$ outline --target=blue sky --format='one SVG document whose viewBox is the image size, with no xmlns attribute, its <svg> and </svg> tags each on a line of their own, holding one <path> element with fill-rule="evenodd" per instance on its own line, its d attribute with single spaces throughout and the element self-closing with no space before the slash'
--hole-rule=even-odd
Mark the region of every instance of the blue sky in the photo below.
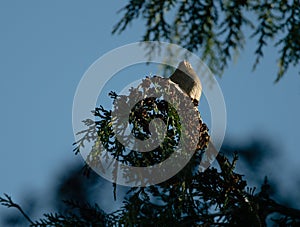
<svg viewBox="0 0 300 227">
<path fill-rule="evenodd" d="M 144 31 L 143 23 L 137 22 L 121 35 L 111 35 L 112 27 L 121 17 L 115 13 L 124 5 L 124 1 L 105 1 L 105 5 L 100 1 L 93 0 L 89 1 L 59 0 L 45 1 L 32 0 L 24 1 L 0 1 L 0 101 L 1 105 L 0 120 L 1 129 L 0 172 L 0 193 L 8 193 L 17 200 L 22 198 L 23 193 L 28 191 L 43 192 L 55 180 L 55 176 L 68 164 L 79 157 L 72 154 L 72 144 L 74 140 L 72 129 L 72 104 L 77 85 L 84 73 L 91 64 L 105 53 L 117 47 L 133 42 L 139 41 Z M 299 164 L 300 158 L 298 148 L 300 121 L 300 77 L 295 69 L 291 69 L 278 84 L 274 84 L 277 70 L 276 60 L 277 54 L 272 47 L 266 48 L 265 56 L 255 72 L 250 71 L 254 60 L 254 41 L 250 40 L 245 49 L 218 80 L 223 92 L 227 109 L 227 124 L 226 139 L 243 142 L 261 136 L 270 140 L 272 144 L 280 150 L 281 159 L 274 161 L 270 156 L 270 162 L 266 163 L 269 175 L 285 180 L 282 191 L 285 195 L 293 192 L 292 181 L 285 177 L 287 173 L 297 176 L 300 170 Z M 140 75 L 146 75 L 148 71 L 143 71 Z M 209 113 L 203 113 L 204 120 Z"/>
</svg>

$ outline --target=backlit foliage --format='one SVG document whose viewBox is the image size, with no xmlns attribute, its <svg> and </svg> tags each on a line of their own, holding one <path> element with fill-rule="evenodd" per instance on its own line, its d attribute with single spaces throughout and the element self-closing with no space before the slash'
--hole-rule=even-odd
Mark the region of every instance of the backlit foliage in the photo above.
<svg viewBox="0 0 300 227">
<path fill-rule="evenodd" d="M 130 0 L 120 11 L 123 15 L 119 22 L 113 27 L 113 33 L 120 33 L 127 29 L 129 24 L 134 21 L 139 19 L 145 22 L 145 32 L 142 38 L 143 41 L 164 41 L 177 44 L 195 53 L 199 53 L 204 62 L 207 63 L 212 72 L 217 75 L 221 75 L 231 59 L 240 53 L 245 46 L 246 38 L 249 37 L 256 39 L 256 47 L 254 51 L 255 59 L 253 65 L 254 70 L 264 55 L 264 49 L 268 44 L 274 46 L 278 52 L 278 71 L 276 81 L 278 81 L 286 72 L 291 65 L 295 67 L 299 64 L 300 56 L 300 4 L 299 0 L 243 0 L 236 1 L 228 0 L 144 0 Z"/>
</svg>

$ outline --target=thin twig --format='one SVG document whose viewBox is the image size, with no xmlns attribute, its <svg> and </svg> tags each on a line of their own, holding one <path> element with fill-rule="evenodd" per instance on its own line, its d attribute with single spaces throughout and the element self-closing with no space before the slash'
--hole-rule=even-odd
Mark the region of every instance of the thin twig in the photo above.
<svg viewBox="0 0 300 227">
<path fill-rule="evenodd" d="M 7 198 L 4 198 L 0 197 L 0 204 L 9 208 L 12 207 L 13 207 L 19 210 L 25 219 L 32 224 L 34 224 L 34 223 L 30 218 L 23 210 L 20 206 L 12 201 L 11 197 L 6 194 L 3 195 Z"/>
</svg>

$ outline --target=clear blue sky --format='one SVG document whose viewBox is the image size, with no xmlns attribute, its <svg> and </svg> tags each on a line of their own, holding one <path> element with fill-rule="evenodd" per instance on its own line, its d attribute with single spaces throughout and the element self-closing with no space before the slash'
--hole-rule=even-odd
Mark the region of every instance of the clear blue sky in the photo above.
<svg viewBox="0 0 300 227">
<path fill-rule="evenodd" d="M 23 192 L 44 191 L 66 164 L 81 157 L 72 155 L 72 144 L 74 140 L 72 130 L 72 103 L 76 87 L 87 68 L 102 55 L 115 48 L 128 43 L 139 41 L 144 31 L 144 27 L 141 22 L 137 22 L 121 36 L 111 35 L 112 26 L 117 22 L 120 16 L 115 13 L 124 5 L 124 1 L 88 1 L 60 0 L 42 1 L 37 0 L 19 1 L 0 1 L 0 101 L 1 105 L 0 120 L 1 129 L 0 172 L 0 193 L 7 193 L 11 195 L 17 200 L 22 198 Z M 299 151 L 300 129 L 300 77 L 295 69 L 291 69 L 285 77 L 277 84 L 272 83 L 276 79 L 277 66 L 275 61 L 277 55 L 272 47 L 266 49 L 265 57 L 255 72 L 251 72 L 251 68 L 254 61 L 254 41 L 250 41 L 235 63 L 231 63 L 222 78 L 218 80 L 223 92 L 227 108 L 228 119 L 226 137 L 231 140 L 247 141 L 251 138 L 261 136 L 268 139 L 279 149 L 282 155 L 279 161 L 270 160 L 266 165 L 271 171 L 265 174 L 286 180 L 281 191 L 288 194 L 293 191 L 292 182 L 284 177 L 288 173 L 296 176 L 299 172 L 300 155 Z M 145 71 L 140 73 L 145 76 Z"/>
</svg>

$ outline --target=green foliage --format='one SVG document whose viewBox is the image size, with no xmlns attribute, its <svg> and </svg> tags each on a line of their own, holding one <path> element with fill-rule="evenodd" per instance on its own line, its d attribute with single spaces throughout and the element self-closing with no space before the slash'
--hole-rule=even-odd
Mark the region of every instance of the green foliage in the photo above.
<svg viewBox="0 0 300 227">
<path fill-rule="evenodd" d="M 220 76 L 227 66 L 229 61 L 243 49 L 245 45 L 245 30 L 249 33 L 250 37 L 255 38 L 257 42 L 255 53 L 256 58 L 253 67 L 254 70 L 264 55 L 263 49 L 274 40 L 273 46 L 278 49 L 278 63 L 279 67 L 276 80 L 277 81 L 285 74 L 290 66 L 298 66 L 300 59 L 300 2 L 297 0 L 286 1 L 276 0 L 241 0 L 237 1 L 223 0 L 188 0 L 184 1 L 174 0 L 129 0 L 128 4 L 120 10 L 123 14 L 123 16 L 113 29 L 113 33 L 120 33 L 127 29 L 128 25 L 135 20 L 140 19 L 144 20 L 146 30 L 142 40 L 145 41 L 165 41 L 177 44 L 193 52 L 200 52 L 203 61 L 207 63 L 212 72 Z"/>
<path fill-rule="evenodd" d="M 220 153 L 217 157 L 218 167 L 210 167 L 203 172 L 199 171 L 199 162 L 205 158 L 207 145 L 209 141 L 208 129 L 199 116 L 200 134 L 197 148 L 188 164 L 176 175 L 164 182 L 146 187 L 132 187 L 128 191 L 122 207 L 115 212 L 107 214 L 96 204 L 92 206 L 83 202 L 75 202 L 71 200 L 64 201 L 68 208 L 65 212 L 57 212 L 46 214 L 37 221 L 32 221 L 25 213 L 20 206 L 13 202 L 9 196 L 0 197 L 0 204 L 9 207 L 14 207 L 18 209 L 32 226 L 160 226 L 264 226 L 272 222 L 282 226 L 291 225 L 295 226 L 300 224 L 300 211 L 279 204 L 270 198 L 271 187 L 266 178 L 259 192 L 255 194 L 255 188 L 249 188 L 246 181 L 242 175 L 235 172 L 238 157 L 235 153 L 231 161 Z M 163 145 L 143 156 L 134 150 L 127 150 L 122 144 L 117 141 L 115 133 L 112 129 L 113 124 L 111 111 L 100 107 L 95 110 L 96 121 L 88 120 L 84 121 L 88 129 L 82 132 L 82 139 L 77 142 L 75 152 L 79 152 L 87 140 L 95 140 L 95 145 L 92 149 L 87 161 L 91 165 L 100 161 L 99 157 L 108 153 L 112 155 L 120 161 L 128 165 L 147 166 L 155 164 L 168 157 L 168 149 L 172 150 L 176 146 L 181 127 L 176 110 L 158 98 L 147 98 L 133 106 L 129 119 L 132 126 L 132 131 L 138 138 L 149 138 L 149 125 L 150 120 L 159 117 L 169 125 Z M 121 107 L 126 109 L 126 105 L 139 93 L 143 93 L 153 88 L 158 88 L 157 84 L 151 84 L 148 77 L 136 88 L 132 88 L 128 96 L 120 96 L 112 92 L 110 94 L 114 102 L 122 102 Z M 101 143 L 106 147 L 106 152 L 95 148 Z M 135 176 L 128 175 L 128 180 L 135 180 Z M 177 88 L 170 85 L 170 91 Z"/>
</svg>

